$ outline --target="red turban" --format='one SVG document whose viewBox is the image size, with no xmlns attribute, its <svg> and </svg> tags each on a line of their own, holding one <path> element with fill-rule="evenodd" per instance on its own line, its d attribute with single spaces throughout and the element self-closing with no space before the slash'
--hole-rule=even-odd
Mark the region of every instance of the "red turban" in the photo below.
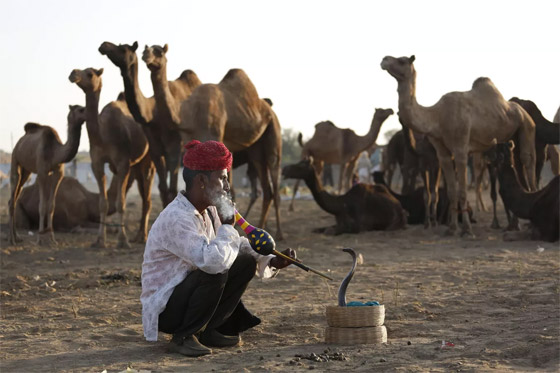
<svg viewBox="0 0 560 373">
<path fill-rule="evenodd" d="M 185 147 L 186 151 L 183 157 L 183 163 L 184 167 L 194 170 L 202 170 L 213 171 L 225 169 L 229 171 L 232 165 L 232 155 L 225 145 L 219 142 L 210 140 L 203 143 L 197 140 L 191 140 Z"/>
</svg>

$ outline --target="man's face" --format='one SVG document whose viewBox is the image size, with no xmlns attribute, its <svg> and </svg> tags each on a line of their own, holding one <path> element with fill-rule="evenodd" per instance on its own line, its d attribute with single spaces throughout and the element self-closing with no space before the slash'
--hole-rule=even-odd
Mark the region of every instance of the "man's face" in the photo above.
<svg viewBox="0 0 560 373">
<path fill-rule="evenodd" d="M 227 197 L 230 191 L 230 186 L 228 180 L 228 175 L 226 170 L 212 171 L 207 179 L 207 182 L 205 186 L 208 198 L 212 205 L 216 205 L 217 201 L 222 198 Z"/>
</svg>

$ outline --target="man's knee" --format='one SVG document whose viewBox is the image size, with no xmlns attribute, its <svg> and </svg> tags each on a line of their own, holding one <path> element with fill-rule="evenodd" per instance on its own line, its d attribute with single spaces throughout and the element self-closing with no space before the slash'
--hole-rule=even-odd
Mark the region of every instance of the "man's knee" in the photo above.
<svg viewBox="0 0 560 373">
<path fill-rule="evenodd" d="M 249 280 L 254 276 L 256 269 L 257 263 L 255 258 L 248 254 L 242 254 L 237 257 L 232 266 L 229 272 L 231 274 L 240 275 L 245 276 Z"/>
</svg>

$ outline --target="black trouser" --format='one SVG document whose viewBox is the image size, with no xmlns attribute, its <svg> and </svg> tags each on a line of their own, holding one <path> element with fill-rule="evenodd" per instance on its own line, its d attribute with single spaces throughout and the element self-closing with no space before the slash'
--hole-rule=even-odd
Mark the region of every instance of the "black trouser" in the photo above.
<svg viewBox="0 0 560 373">
<path fill-rule="evenodd" d="M 198 333 L 203 330 L 210 330 L 218 328 L 228 320 L 234 311 L 239 315 L 241 307 L 247 312 L 240 301 L 242 295 L 246 289 L 249 282 L 254 276 L 256 268 L 256 260 L 251 256 L 247 254 L 238 256 L 229 270 L 221 274 L 209 274 L 197 269 L 189 274 L 182 282 L 176 286 L 164 310 L 159 316 L 159 330 L 173 335 L 174 339 L 181 338 Z"/>
</svg>

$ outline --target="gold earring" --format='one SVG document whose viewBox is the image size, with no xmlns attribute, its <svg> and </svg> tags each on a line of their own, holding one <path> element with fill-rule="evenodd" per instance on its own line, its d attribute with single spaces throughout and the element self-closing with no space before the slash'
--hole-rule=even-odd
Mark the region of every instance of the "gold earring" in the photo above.
<svg viewBox="0 0 560 373">
<path fill-rule="evenodd" d="M 201 189 L 204 189 L 204 185 L 203 186 L 202 184 Z"/>
</svg>

